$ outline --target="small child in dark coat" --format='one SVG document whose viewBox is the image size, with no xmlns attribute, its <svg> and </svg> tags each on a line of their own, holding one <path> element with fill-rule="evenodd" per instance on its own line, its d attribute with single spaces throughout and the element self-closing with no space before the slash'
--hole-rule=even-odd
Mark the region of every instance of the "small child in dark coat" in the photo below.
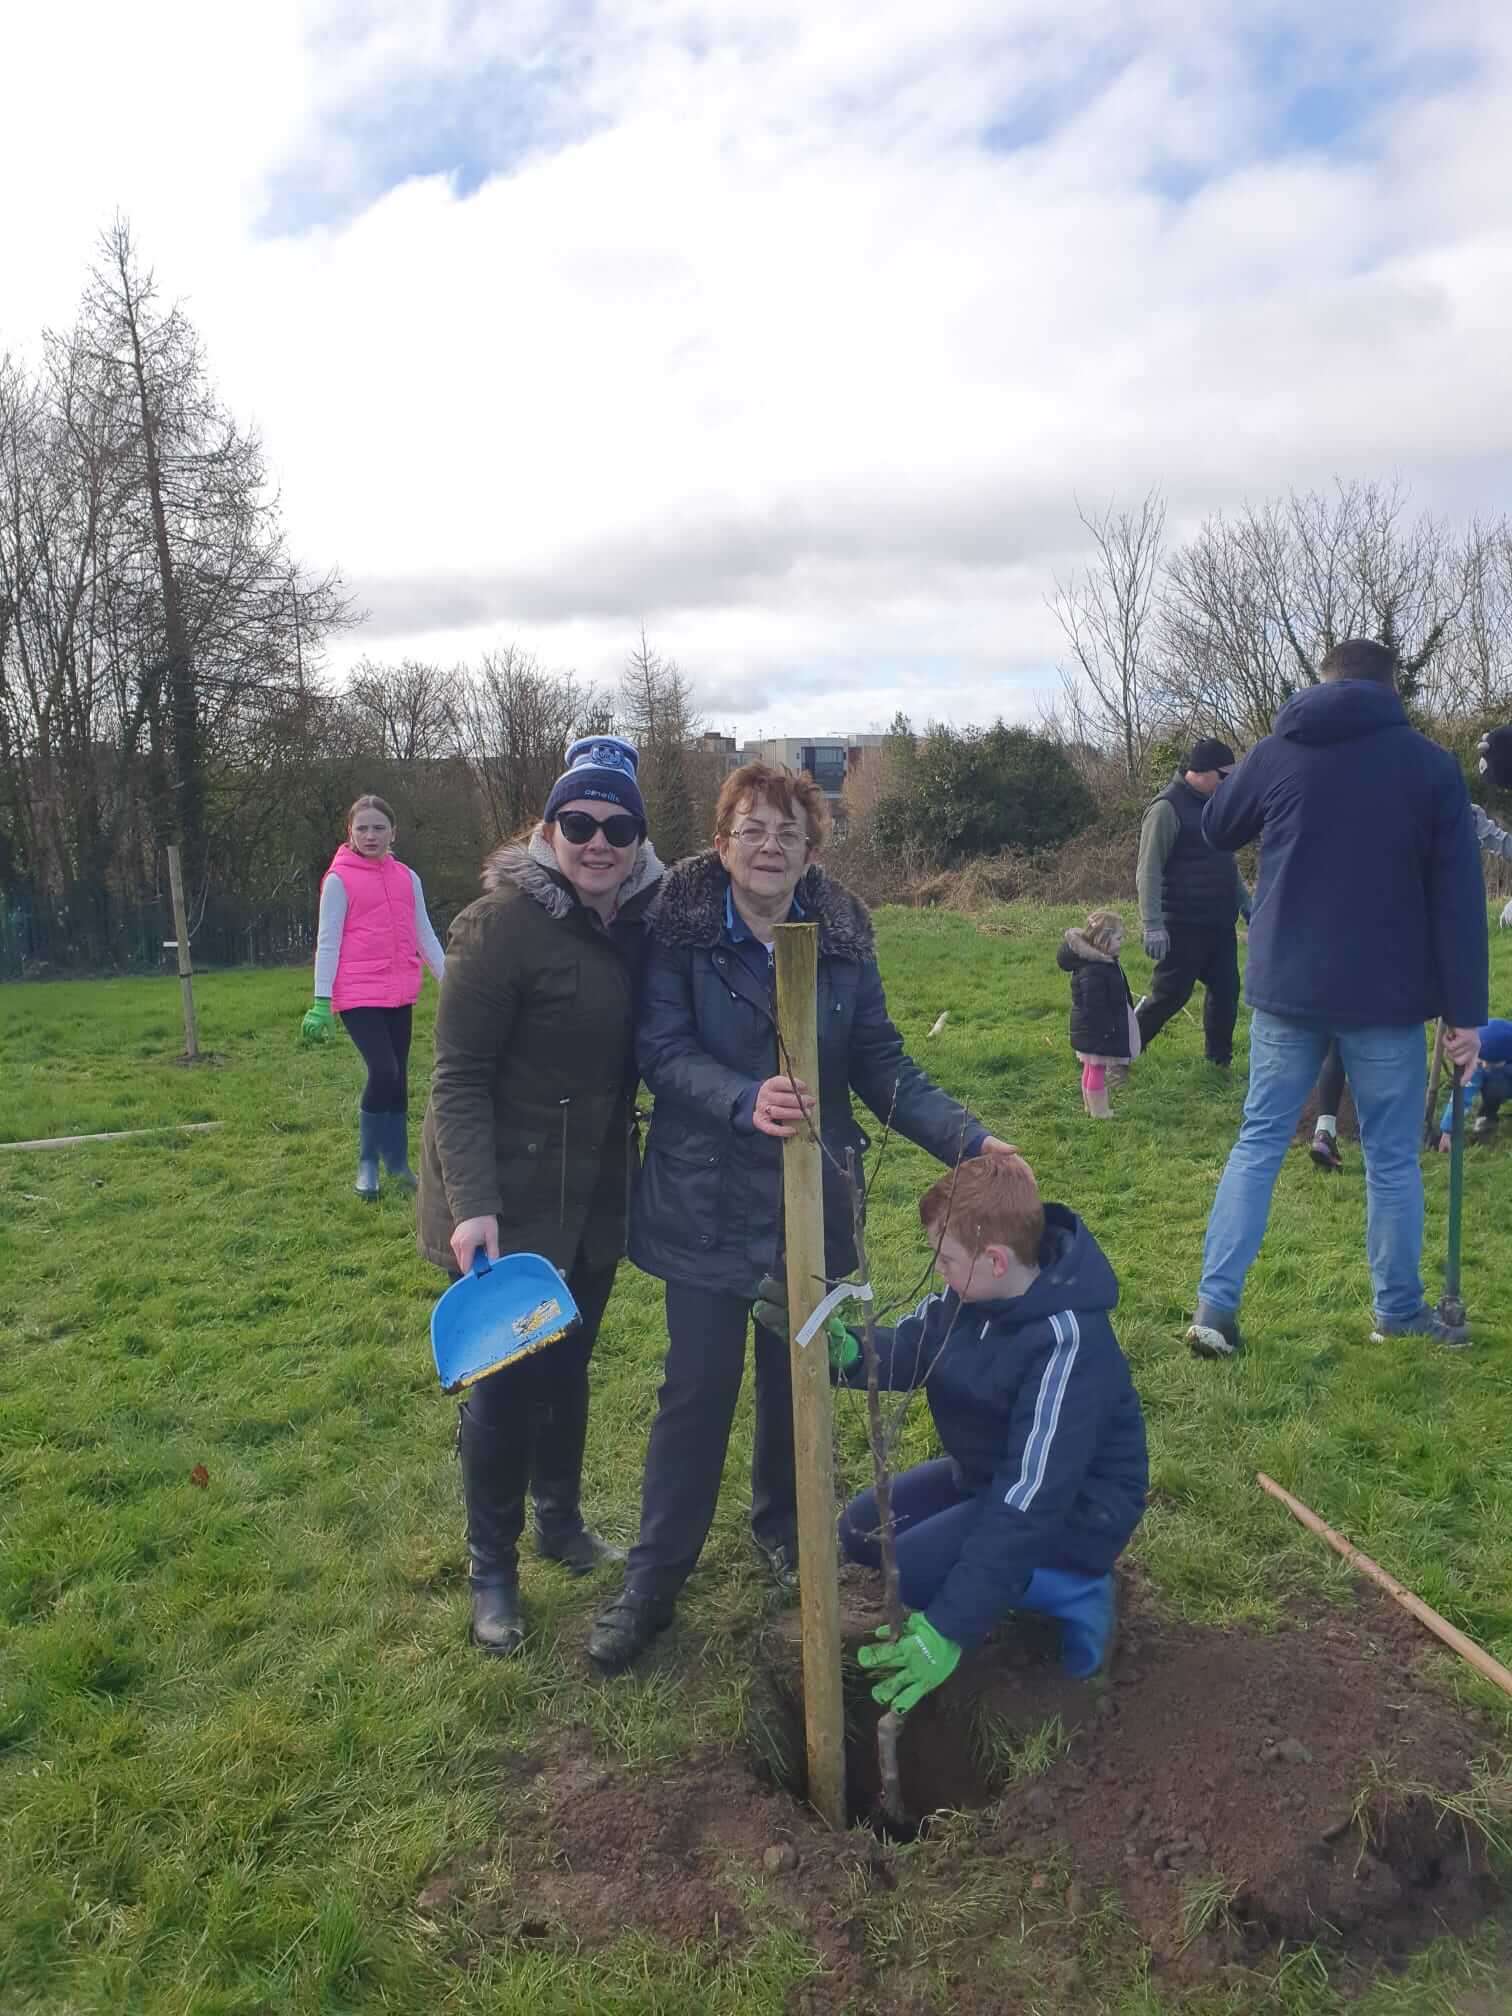
<svg viewBox="0 0 1512 2016">
<path fill-rule="evenodd" d="M 1112 1117 L 1106 1077 L 1109 1065 L 1126 1067 L 1139 1054 L 1141 1043 L 1132 994 L 1118 959 L 1125 930 L 1121 916 L 1108 910 L 1093 910 L 1083 926 L 1067 929 L 1057 955 L 1057 964 L 1070 975 L 1072 992 L 1070 1042 L 1082 1065 L 1082 1090 L 1085 1109 L 1092 1118 Z"/>
</svg>

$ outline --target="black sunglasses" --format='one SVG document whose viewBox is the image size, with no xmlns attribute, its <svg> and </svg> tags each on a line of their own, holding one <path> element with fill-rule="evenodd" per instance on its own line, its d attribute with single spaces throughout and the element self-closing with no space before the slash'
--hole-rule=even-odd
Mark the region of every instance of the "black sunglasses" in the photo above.
<svg viewBox="0 0 1512 2016">
<path fill-rule="evenodd" d="M 601 831 L 608 843 L 615 848 L 627 847 L 640 840 L 640 823 L 631 814 L 617 813 L 601 820 L 579 809 L 560 813 L 557 823 L 567 840 L 574 845 L 586 845 Z"/>
</svg>

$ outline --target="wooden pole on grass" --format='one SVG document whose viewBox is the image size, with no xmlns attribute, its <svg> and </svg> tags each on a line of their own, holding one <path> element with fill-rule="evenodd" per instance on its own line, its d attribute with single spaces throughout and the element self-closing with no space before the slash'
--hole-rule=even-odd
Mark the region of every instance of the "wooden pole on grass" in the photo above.
<svg viewBox="0 0 1512 2016">
<path fill-rule="evenodd" d="M 179 847 L 170 844 L 166 849 L 177 947 L 178 970 L 181 986 L 185 1035 L 185 1056 L 194 1061 L 198 1055 L 197 1029 L 192 987 L 192 970 Z"/>
<path fill-rule="evenodd" d="M 1321 1538 L 1355 1570 L 1371 1579 L 1461 1658 L 1508 1695 L 1512 1697 L 1512 1672 L 1451 1624 L 1445 1618 L 1327 1524 L 1316 1513 L 1263 1472 L 1255 1474 L 1258 1486 L 1283 1505 L 1301 1524 Z"/>
<path fill-rule="evenodd" d="M 796 1336 L 825 1292 L 822 1152 L 816 1127 L 810 1123 L 785 1142 L 783 1154 L 787 1286 L 789 1299 L 800 1578 L 802 1663 L 809 1801 L 828 1825 L 837 1830 L 845 1828 L 844 1725 L 839 1618 L 831 1389 L 827 1345 L 823 1332 L 801 1348 Z M 775 926 L 774 948 L 781 1069 L 804 1083 L 817 1098 L 819 1082 L 816 996 L 818 928 L 810 923 Z"/>
</svg>

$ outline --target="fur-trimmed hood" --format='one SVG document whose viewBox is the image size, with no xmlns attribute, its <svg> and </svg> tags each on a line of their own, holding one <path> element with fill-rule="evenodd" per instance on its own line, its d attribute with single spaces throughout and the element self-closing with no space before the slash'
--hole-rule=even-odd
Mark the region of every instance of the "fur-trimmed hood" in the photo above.
<svg viewBox="0 0 1512 2016">
<path fill-rule="evenodd" d="M 654 942 L 675 947 L 712 947 L 718 943 L 725 921 L 725 900 L 729 879 L 716 851 L 712 849 L 681 861 L 667 873 L 647 915 Z M 807 869 L 797 885 L 797 899 L 807 917 L 818 925 L 821 955 L 860 961 L 874 957 L 875 937 L 870 915 L 862 901 L 815 864 Z"/>
<path fill-rule="evenodd" d="M 555 854 L 539 824 L 525 846 L 514 840 L 500 845 L 485 861 L 480 875 L 486 892 L 515 887 L 538 903 L 552 918 L 563 919 L 578 905 L 578 898 L 559 868 Z M 645 898 L 667 872 L 648 837 L 641 845 L 634 867 L 619 893 L 618 908 L 622 914 L 637 897 Z"/>
<path fill-rule="evenodd" d="M 1062 955 L 1069 954 L 1071 959 L 1089 962 L 1115 963 L 1113 955 L 1099 948 L 1086 935 L 1081 927 L 1070 927 L 1064 932 L 1062 949 L 1058 956 L 1058 962 L 1064 970 L 1069 970 L 1068 959 Z"/>
</svg>

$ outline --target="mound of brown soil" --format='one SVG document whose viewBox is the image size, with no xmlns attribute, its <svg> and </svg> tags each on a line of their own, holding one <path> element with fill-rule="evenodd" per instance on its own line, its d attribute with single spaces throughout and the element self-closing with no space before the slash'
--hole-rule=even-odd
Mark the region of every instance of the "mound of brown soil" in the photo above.
<svg viewBox="0 0 1512 2016">
<path fill-rule="evenodd" d="M 1136 1577 L 1127 1578 L 1119 1649 L 1109 1678 L 1089 1687 L 1059 1673 L 1052 1630 L 1036 1619 L 1007 1630 L 907 1719 L 901 1757 L 905 1793 L 914 1809 L 979 1808 L 979 1821 L 906 1864 L 862 1826 L 830 1835 L 801 1802 L 802 1741 L 796 1616 L 781 1617 L 763 1648 L 777 1682 L 755 1716 L 752 1754 L 706 1754 L 632 1771 L 573 1730 L 526 1762 L 505 1789 L 502 1836 L 510 1848 L 511 1898 L 473 1921 L 485 1941 L 559 1940 L 590 1949 L 630 1931 L 742 1951 L 760 1920 L 784 1922 L 809 1942 L 826 1972 L 801 1992 L 805 2012 L 919 2008 L 905 1933 L 882 1969 L 867 1961 L 868 1935 L 901 1873 L 907 1875 L 914 1923 L 927 1922 L 932 1894 L 944 1913 L 975 1876 L 990 1875 L 996 1930 L 1011 1916 L 1074 1982 L 1080 1922 L 1113 1892 L 1159 1969 L 1175 1981 L 1272 1969 L 1287 1948 L 1315 1940 L 1357 1968 L 1393 1961 L 1441 1933 L 1466 1929 L 1501 1901 L 1479 1830 L 1449 1812 L 1444 1796 L 1463 1793 L 1495 1733 L 1419 1673 L 1425 1643 L 1410 1619 L 1367 1588 L 1349 1611 L 1301 1611 L 1276 1633 L 1202 1628 L 1164 1617 Z M 848 1658 L 850 1796 L 860 1817 L 875 1806 L 874 1708 Z M 1023 2007 L 1013 1983 L 977 1970 L 989 1939 L 974 1958 L 963 1951 L 952 1991 L 957 2009 Z M 846 1571 L 842 1628 L 852 1644 L 877 1623 L 869 1581 Z M 444 1879 L 420 1903 L 451 1902 L 464 1874 Z"/>
</svg>

